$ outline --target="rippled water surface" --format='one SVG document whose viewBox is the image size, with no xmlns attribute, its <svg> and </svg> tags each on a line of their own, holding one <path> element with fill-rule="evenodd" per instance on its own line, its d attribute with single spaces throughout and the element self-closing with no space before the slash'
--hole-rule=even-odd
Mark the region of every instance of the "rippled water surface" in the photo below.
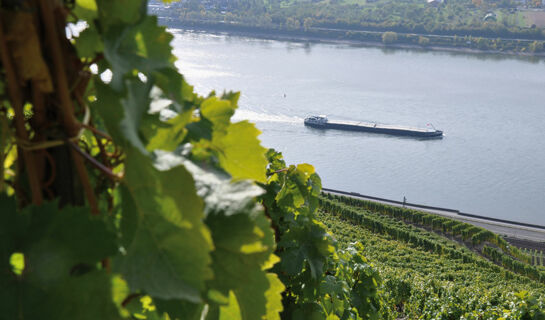
<svg viewBox="0 0 545 320">
<path fill-rule="evenodd" d="M 228 90 L 241 91 L 240 109 L 234 117 L 254 121 L 263 132 L 261 138 L 265 146 L 281 150 L 289 163 L 309 162 L 316 167 L 326 187 L 399 200 L 405 196 L 407 201 L 456 209 L 466 212 L 545 225 L 545 63 L 498 57 L 410 51 L 388 51 L 344 45 L 295 43 L 188 32 L 173 29 L 175 53 L 179 59 L 177 65 L 199 93 Z M 446 133 L 444 139 L 428 141 L 363 133 L 312 129 L 303 126 L 303 117 L 313 114 L 326 114 L 332 119 L 364 120 L 384 123 L 425 127 L 429 122 Z"/>
</svg>

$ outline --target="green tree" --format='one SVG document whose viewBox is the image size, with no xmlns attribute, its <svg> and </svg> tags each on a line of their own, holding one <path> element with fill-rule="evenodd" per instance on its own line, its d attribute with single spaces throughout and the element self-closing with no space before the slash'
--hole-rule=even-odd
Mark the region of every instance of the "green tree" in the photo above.
<svg viewBox="0 0 545 320">
<path fill-rule="evenodd" d="M 543 51 L 544 46 L 543 42 L 533 41 L 533 42 L 529 44 L 529 51 L 532 52 L 538 52 Z"/>
<path fill-rule="evenodd" d="M 387 31 L 389 32 L 384 32 L 382 35 L 382 42 L 385 44 L 391 44 L 397 41 L 398 37 L 396 32 L 395 32 Z"/>
<path fill-rule="evenodd" d="M 289 17 L 286 20 L 285 25 L 288 30 L 296 30 L 300 29 L 300 23 L 298 19 L 297 18 Z"/>
<path fill-rule="evenodd" d="M 424 37 L 420 36 L 418 39 L 418 44 L 422 46 L 426 46 L 428 45 L 430 41 L 429 38 Z"/>
<path fill-rule="evenodd" d="M 312 25 L 313 23 L 313 19 L 309 17 L 308 17 L 304 19 L 303 23 L 303 27 L 305 31 L 308 31 Z"/>
</svg>

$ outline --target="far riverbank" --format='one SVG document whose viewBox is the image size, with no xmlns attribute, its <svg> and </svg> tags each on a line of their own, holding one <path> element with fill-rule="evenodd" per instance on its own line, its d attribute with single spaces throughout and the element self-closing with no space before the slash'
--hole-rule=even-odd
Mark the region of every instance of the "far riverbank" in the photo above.
<svg viewBox="0 0 545 320">
<path fill-rule="evenodd" d="M 400 42 L 386 43 L 382 42 L 382 32 L 377 32 L 351 31 L 331 29 L 316 29 L 307 31 L 297 30 L 293 31 L 281 29 L 272 29 L 260 27 L 254 27 L 234 24 L 188 21 L 177 21 L 164 17 L 159 17 L 160 23 L 170 28 L 178 28 L 184 30 L 200 31 L 210 33 L 221 33 L 235 36 L 248 37 L 271 40 L 298 42 L 339 44 L 366 47 L 376 47 L 386 49 L 397 49 L 421 51 L 436 51 L 466 54 L 501 56 L 506 58 L 515 57 L 536 62 L 545 59 L 545 52 L 532 52 L 508 50 L 496 50 L 472 48 L 460 46 L 434 45 L 424 45 Z M 360 38 L 360 34 L 365 34 L 365 39 Z M 400 38 L 407 35 L 400 34 Z M 505 41 L 516 41 L 514 40 L 502 40 Z M 445 36 L 435 36 L 441 38 Z"/>
</svg>

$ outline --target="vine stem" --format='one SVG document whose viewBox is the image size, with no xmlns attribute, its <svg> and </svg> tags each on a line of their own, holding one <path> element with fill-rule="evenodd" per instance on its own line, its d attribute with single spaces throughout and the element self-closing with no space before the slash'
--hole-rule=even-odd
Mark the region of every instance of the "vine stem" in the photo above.
<svg viewBox="0 0 545 320">
<path fill-rule="evenodd" d="M 55 70 L 54 74 L 56 79 L 57 92 L 60 103 L 62 120 L 69 137 L 75 136 L 79 129 L 79 125 L 74 115 L 74 111 L 71 100 L 67 81 L 66 72 L 63 66 L 67 62 L 63 57 L 59 40 L 59 33 L 55 25 L 55 20 L 53 14 L 53 8 L 51 7 L 50 0 L 39 0 L 40 8 L 45 30 L 48 45 Z"/>
<path fill-rule="evenodd" d="M 94 135 L 98 146 L 100 151 L 100 155 L 104 164 L 104 166 L 107 170 L 106 171 L 98 168 L 109 175 L 113 174 L 110 169 L 105 165 L 108 163 L 107 158 L 106 150 L 102 142 L 100 136 L 112 142 L 112 138 L 107 134 L 95 128 L 91 119 L 89 124 L 82 124 L 83 127 L 91 131 Z M 76 100 L 82 108 L 86 107 L 82 97 L 77 93 L 75 93 Z M 90 158 L 94 160 L 91 156 Z M 84 157 L 86 156 L 82 154 Z"/>
<path fill-rule="evenodd" d="M 97 129 L 91 125 L 87 125 L 83 124 L 82 126 L 91 131 L 97 136 L 101 136 L 101 137 L 106 139 L 110 141 L 114 140 L 107 134 Z"/>
<path fill-rule="evenodd" d="M 283 172 L 286 172 L 290 169 L 288 168 L 282 168 L 284 169 L 280 169 L 266 174 L 267 176 L 271 176 L 271 175 Z"/>
<path fill-rule="evenodd" d="M 62 118 L 64 127 L 69 137 L 75 136 L 79 130 L 80 126 L 74 115 L 74 110 L 71 98 L 66 75 L 63 63 L 66 61 L 62 53 L 59 38 L 60 33 L 55 26 L 55 22 L 51 5 L 49 0 L 39 0 L 40 9 L 45 29 L 45 33 L 47 40 L 55 71 L 54 74 L 56 80 L 57 92 L 60 103 Z M 71 155 L 88 201 L 91 208 L 91 213 L 97 215 L 99 212 L 98 203 L 93 191 L 89 178 L 87 170 L 84 165 L 83 158 L 73 149 L 71 149 Z"/>
<path fill-rule="evenodd" d="M 1 56 L 7 79 L 8 92 L 10 97 L 15 114 L 16 133 L 21 140 L 28 141 L 28 133 L 26 130 L 23 109 L 23 99 L 20 90 L 18 90 L 17 86 L 19 82 L 16 72 L 13 66 L 13 62 L 9 54 L 2 23 L 0 22 L 0 46 Z M 39 177 L 37 171 L 35 155 L 32 151 L 22 150 L 25 167 L 27 171 L 32 197 L 32 203 L 36 205 L 41 205 L 43 201 L 43 197 L 40 184 Z"/>
<path fill-rule="evenodd" d="M 121 180 L 121 177 L 112 172 L 111 169 L 99 162 L 95 159 L 79 148 L 77 144 L 72 141 L 68 140 L 67 144 L 82 157 L 87 160 L 94 166 L 99 170 L 101 171 L 114 181 L 118 181 Z"/>
<path fill-rule="evenodd" d="M 46 117 L 46 108 L 44 98 L 44 94 L 40 90 L 38 86 L 35 81 L 32 81 L 31 91 L 32 95 L 32 99 L 33 109 L 34 113 L 33 118 L 34 121 L 29 121 L 33 128 L 35 133 L 33 140 L 36 141 L 42 142 L 46 140 L 46 136 L 44 132 L 44 128 L 46 127 L 47 118 Z M 34 153 L 36 160 L 37 167 L 36 168 L 39 179 L 42 183 L 41 185 L 42 191 L 45 191 L 45 184 L 43 184 L 45 177 L 45 149 L 44 152 L 38 152 Z"/>
</svg>

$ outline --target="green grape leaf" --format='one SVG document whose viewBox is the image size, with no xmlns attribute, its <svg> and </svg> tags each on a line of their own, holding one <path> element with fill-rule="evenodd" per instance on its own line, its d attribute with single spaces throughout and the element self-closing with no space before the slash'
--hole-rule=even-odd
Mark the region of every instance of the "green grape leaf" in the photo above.
<svg viewBox="0 0 545 320">
<path fill-rule="evenodd" d="M 120 317 L 117 309 L 113 303 L 111 297 L 111 283 L 110 276 L 104 271 L 97 271 L 77 277 L 71 277 L 62 282 L 51 291 L 46 294 L 47 298 L 44 302 L 44 309 L 39 310 L 51 316 L 42 318 L 59 319 L 80 319 L 85 320 L 108 319 L 119 319 Z"/>
<path fill-rule="evenodd" d="M 181 300 L 174 300 L 154 299 L 157 309 L 161 312 L 166 312 L 172 320 L 199 320 L 202 318 L 203 310 L 205 305 L 201 304 L 193 303 Z"/>
<path fill-rule="evenodd" d="M 106 27 L 110 25 L 130 25 L 136 23 L 146 15 L 147 7 L 147 1 L 141 0 L 119 0 L 115 1 L 105 0 L 98 0 L 100 16 L 100 20 Z"/>
<path fill-rule="evenodd" d="M 0 194 L 0 208 L 2 208 L 2 214 L 0 214 L 0 258 L 2 265 L 7 264 L 12 253 L 21 251 L 25 242 L 25 231 L 28 225 L 28 221 L 16 213 L 17 209 L 15 199 L 7 197 L 5 194 Z"/>
<path fill-rule="evenodd" d="M 138 210 L 134 201 L 129 201 L 122 203 L 123 208 L 120 226 L 121 239 L 120 240 L 122 247 L 127 248 L 131 244 L 133 240 L 137 230 L 139 221 Z M 132 197 L 129 190 L 126 186 L 122 185 L 118 188 L 120 189 L 120 194 L 122 199 L 131 199 Z"/>
<path fill-rule="evenodd" d="M 78 17 L 79 20 L 82 20 L 90 22 L 97 18 L 98 14 L 97 9 L 97 5 L 95 0 L 76 0 L 75 7 L 73 11 L 74 15 Z"/>
<path fill-rule="evenodd" d="M 197 241 L 202 236 L 199 232 L 178 227 L 159 216 L 145 216 L 139 221 L 140 225 L 131 244 L 127 249 L 127 254 L 119 263 L 118 269 L 127 280 L 133 290 L 141 289 L 154 296 L 169 299 L 183 299 L 193 302 L 200 302 L 200 290 L 204 288 L 204 280 L 211 275 L 206 269 L 208 254 L 199 250 L 199 245 L 187 240 L 195 238 Z M 124 201 L 131 201 L 131 199 L 124 199 Z"/>
<path fill-rule="evenodd" d="M 148 153 L 140 136 L 140 125 L 149 108 L 149 101 L 150 85 L 142 82 L 136 79 L 126 80 L 128 92 L 127 97 L 122 99 L 120 95 L 108 86 L 99 81 L 95 83 L 97 90 L 98 100 L 94 103 L 94 107 L 98 110 L 106 125 L 110 133 L 117 142 L 125 146 L 131 145 L 137 148 L 144 153 Z"/>
<path fill-rule="evenodd" d="M 223 172 L 209 168 L 204 169 L 180 155 L 166 152 L 155 152 L 156 159 L 155 163 L 157 167 L 166 170 L 176 166 L 183 165 L 192 175 L 195 180 L 196 189 L 199 196 L 204 199 L 205 211 L 206 216 L 212 212 L 219 212 L 227 216 L 242 213 L 240 212 L 250 213 L 260 209 L 256 206 L 255 199 L 265 191 L 262 188 L 257 186 L 248 180 L 236 181 L 232 182 L 230 177 Z"/>
<path fill-rule="evenodd" d="M 31 222 L 29 226 L 29 231 L 28 239 L 35 240 L 35 244 L 29 247 L 28 256 L 28 264 L 35 267 L 36 274 L 48 278 L 64 273 L 77 272 L 73 267 L 77 264 L 83 264 L 92 265 L 98 261 L 117 253 L 117 237 L 107 226 L 103 220 L 91 216 L 88 208 L 80 207 L 68 207 L 58 212 L 56 203 L 31 208 Z M 59 263 L 66 258 L 65 263 Z"/>
<path fill-rule="evenodd" d="M 235 123 L 230 123 L 230 119 L 234 113 L 237 106 L 238 93 L 231 93 L 223 95 L 223 100 L 213 96 L 202 102 L 200 110 L 202 118 L 212 123 L 213 132 L 211 149 L 216 153 L 220 166 L 232 176 L 235 180 L 242 179 L 251 179 L 260 182 L 266 182 L 266 176 L 265 175 L 268 162 L 265 156 L 267 150 L 261 146 L 258 137 L 260 131 L 256 129 L 254 125 L 246 121 Z M 191 128 L 198 133 L 203 130 L 201 128 Z"/>
<path fill-rule="evenodd" d="M 267 291 L 271 285 L 262 268 L 274 249 L 274 239 L 268 222 L 263 213 L 255 210 L 228 215 L 217 212 L 207 214 L 206 222 L 211 230 L 216 248 L 212 253 L 213 262 L 212 266 L 216 277 L 209 282 L 210 286 L 218 289 L 226 294 L 232 289 L 235 294 L 241 311 L 242 319 L 258 319 L 266 315 Z M 270 295 L 274 295 L 274 291 Z"/>
<path fill-rule="evenodd" d="M 96 54 L 104 50 L 102 41 L 99 34 L 94 26 L 90 26 L 81 32 L 75 40 L 75 46 L 77 50 L 79 58 L 94 58 Z"/>
<path fill-rule="evenodd" d="M 274 276 L 269 276 L 263 271 L 264 267 L 271 267 L 275 259 L 271 258 L 275 245 L 274 238 L 270 224 L 261 207 L 256 204 L 256 197 L 262 194 L 264 190 L 247 181 L 238 181 L 234 182 L 225 174 L 211 169 L 205 170 L 177 155 L 166 153 L 159 153 L 156 157 L 162 168 L 183 163 L 196 179 L 198 193 L 205 201 L 206 223 L 210 230 L 216 247 L 212 253 L 214 278 L 207 283 L 209 287 L 217 290 L 227 298 L 232 291 L 235 296 L 242 319 L 260 319 L 268 314 L 272 316 L 280 311 L 279 304 L 283 287 Z M 220 308 L 219 317 L 224 312 L 233 312 L 231 308 L 224 309 Z"/>
<path fill-rule="evenodd" d="M 194 180 L 183 166 L 176 166 L 159 170 L 153 166 L 151 159 L 143 155 L 137 149 L 128 149 L 127 153 L 125 186 L 128 192 L 123 193 L 123 210 L 136 210 L 138 217 L 138 223 L 132 242 L 128 246 L 126 255 L 116 261 L 117 267 L 133 290 L 141 290 L 155 297 L 166 299 L 182 299 L 197 303 L 201 301 L 200 293 L 204 288 L 204 282 L 212 277 L 209 267 L 212 244 L 209 233 L 202 221 L 203 213 L 203 203 L 196 193 Z"/>
<path fill-rule="evenodd" d="M 137 79 L 133 79 L 126 81 L 127 90 L 127 94 L 126 98 L 121 99 L 121 104 L 123 107 L 124 117 L 119 126 L 123 131 L 124 136 L 130 141 L 132 145 L 138 148 L 142 151 L 146 151 L 140 137 L 139 131 L 142 120 L 148 111 L 150 102 L 149 94 L 151 89 L 150 83 L 143 83 Z"/>
<path fill-rule="evenodd" d="M 175 69 L 174 62 L 175 59 L 171 52 L 171 48 L 170 43 L 172 39 L 172 35 L 165 30 L 165 27 L 157 26 L 157 18 L 148 16 L 137 24 L 124 27 L 115 26 L 108 29 L 104 37 L 104 54 L 111 66 L 113 72 L 111 83 L 112 88 L 119 92 L 123 91 L 123 80 L 126 75 L 132 73 L 133 70 L 137 70 L 147 75 L 166 69 Z"/>
<path fill-rule="evenodd" d="M 324 315 L 322 307 L 318 302 L 313 302 L 311 303 L 302 303 L 298 308 L 294 309 L 291 315 L 290 319 L 298 319 L 319 320 L 324 320 Z"/>
<path fill-rule="evenodd" d="M 278 245 L 285 249 L 280 253 L 281 265 L 288 274 L 294 275 L 302 272 L 305 261 L 309 264 L 312 277 L 315 280 L 323 274 L 326 261 L 328 256 L 332 255 L 335 251 L 331 237 L 320 224 L 316 223 L 290 228 L 283 236 Z"/>
<path fill-rule="evenodd" d="M 173 151 L 182 143 L 187 133 L 186 125 L 191 119 L 191 111 L 187 110 L 177 114 L 172 111 L 173 117 L 162 121 L 158 112 L 150 113 L 149 107 L 151 87 L 149 83 L 144 83 L 134 78 L 126 81 L 127 91 L 127 97 L 123 98 L 108 86 L 100 82 L 96 83 L 97 91 L 99 100 L 94 105 L 104 120 L 107 127 L 116 141 L 125 145 L 130 144 L 144 153 L 155 150 Z M 161 99 L 166 103 L 171 104 L 171 100 Z"/>
<path fill-rule="evenodd" d="M 213 126 L 212 122 L 205 118 L 200 118 L 199 121 L 195 121 L 190 123 L 186 126 L 188 132 L 187 139 L 194 141 L 198 141 L 201 139 L 212 140 L 212 136 Z"/>
<path fill-rule="evenodd" d="M 283 185 L 281 190 L 277 194 L 275 199 L 279 207 L 283 208 L 287 211 L 293 211 L 301 207 L 305 204 L 305 189 L 301 188 L 302 182 L 298 180 L 298 176 L 292 172 L 296 172 L 296 168 L 293 165 L 289 167 L 288 173 L 286 178 L 287 182 Z"/>
<path fill-rule="evenodd" d="M 67 207 L 59 211 L 56 203 L 48 203 L 38 207 L 28 207 L 21 213 L 16 212 L 14 204 L 9 204 L 10 200 L 3 199 L 3 208 L 7 209 L 2 216 L 2 229 L 0 236 L 4 247 L 2 251 L 3 255 L 19 252 L 25 254 L 26 264 L 34 271 L 28 276 L 38 282 L 48 283 L 53 280 L 78 271 L 79 266 L 88 266 L 117 253 L 117 238 L 103 220 L 91 216 L 88 208 L 80 207 Z"/>
<path fill-rule="evenodd" d="M 125 113 L 121 104 L 121 99 L 120 95 L 105 84 L 97 80 L 93 82 L 97 92 L 97 100 L 91 104 L 93 110 L 97 110 L 99 115 L 100 115 L 109 134 L 111 135 L 115 142 L 123 146 L 127 144 L 127 141 L 137 134 L 120 126 L 120 122 L 125 118 Z M 138 140 L 134 142 L 137 145 L 142 144 Z M 135 127 L 134 125 L 130 127 Z"/>
<path fill-rule="evenodd" d="M 20 272 L 0 272 L 0 306 L 3 315 L 8 319 L 82 319 L 118 319 L 119 314 L 111 299 L 111 284 L 109 275 L 96 269 L 96 264 L 103 259 L 117 253 L 116 236 L 100 218 L 92 217 L 88 208 L 67 207 L 59 211 L 56 203 L 48 203 L 38 207 L 27 207 L 21 212 L 17 212 L 14 200 L 1 196 L 0 203 L 2 210 L 0 229 L 0 270 L 9 270 L 9 256 L 16 252 L 24 258 L 23 268 Z"/>
<path fill-rule="evenodd" d="M 80 276 L 70 276 L 66 275 L 60 279 L 50 282 L 45 286 L 28 279 L 7 279 L 5 274 L 0 274 L 0 284 L 2 288 L 0 292 L 0 306 L 2 310 L 2 316 L 6 319 L 54 319 L 59 320 L 78 319 L 87 320 L 101 319 L 112 320 L 121 318 L 117 309 L 112 302 L 110 276 L 104 271 L 92 271 Z"/>
<path fill-rule="evenodd" d="M 342 295 L 344 290 L 343 283 L 338 279 L 334 276 L 330 275 L 326 275 L 320 285 L 320 289 L 325 292 L 327 292 L 331 296 L 335 296 Z"/>
<path fill-rule="evenodd" d="M 297 166 L 290 166 L 285 176 L 282 188 L 277 194 L 275 198 L 279 207 L 288 212 L 292 212 L 296 215 L 302 214 L 311 219 L 319 204 L 318 199 L 321 189 L 321 181 L 319 177 L 314 171 L 313 166 L 306 164 L 301 164 Z"/>
<path fill-rule="evenodd" d="M 177 69 L 170 66 L 165 68 L 159 69 L 151 74 L 152 77 L 155 81 L 155 85 L 161 89 L 167 97 L 177 102 L 173 107 L 179 107 L 179 109 L 173 110 L 179 113 L 195 109 L 195 105 L 199 104 L 202 99 L 194 92 L 193 87 L 188 84 L 184 79 L 182 75 L 178 73 Z"/>
<path fill-rule="evenodd" d="M 148 131 L 144 134 L 148 140 L 145 148 L 149 151 L 157 150 L 174 151 L 183 141 L 187 133 L 187 129 L 185 127 L 189 120 L 191 114 L 189 112 L 185 112 L 163 122 L 154 115 L 146 115 L 143 119 L 144 124 L 143 125 L 141 131 Z"/>
<path fill-rule="evenodd" d="M 214 131 L 214 135 L 224 136 L 227 132 L 227 129 L 230 123 L 230 119 L 233 115 L 237 106 L 233 104 L 228 100 L 221 100 L 216 97 L 211 97 L 202 102 L 200 109 L 201 114 L 203 118 L 207 119 L 212 122 Z"/>
<path fill-rule="evenodd" d="M 266 182 L 266 168 L 268 163 L 265 157 L 266 149 L 260 145 L 259 139 L 257 138 L 260 132 L 254 125 L 246 121 L 236 123 L 232 124 L 227 128 L 227 134 L 219 137 L 214 136 L 213 143 L 220 149 L 219 156 L 220 165 L 235 179 L 252 179 L 259 182 Z"/>
</svg>

